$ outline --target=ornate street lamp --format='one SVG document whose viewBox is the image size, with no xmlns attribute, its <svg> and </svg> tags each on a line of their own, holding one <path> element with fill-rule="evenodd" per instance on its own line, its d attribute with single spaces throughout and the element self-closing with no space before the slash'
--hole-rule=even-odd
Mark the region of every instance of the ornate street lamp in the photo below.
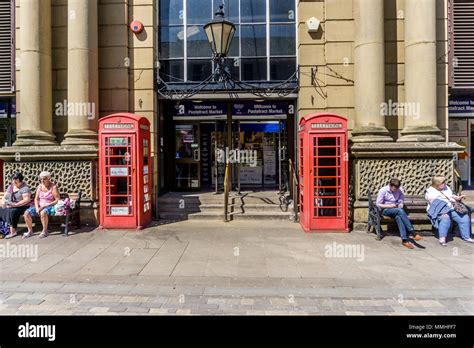
<svg viewBox="0 0 474 348">
<path fill-rule="evenodd" d="M 233 38 L 235 33 L 235 25 L 231 22 L 225 19 L 224 18 L 224 5 L 220 5 L 218 10 L 215 14 L 215 19 L 203 26 L 212 50 L 214 59 L 218 62 L 221 63 L 228 54 L 231 44 Z"/>
</svg>

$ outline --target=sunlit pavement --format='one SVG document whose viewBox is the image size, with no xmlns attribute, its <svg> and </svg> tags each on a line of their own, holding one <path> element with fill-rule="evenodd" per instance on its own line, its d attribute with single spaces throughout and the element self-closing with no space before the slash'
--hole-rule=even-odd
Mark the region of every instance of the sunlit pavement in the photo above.
<svg viewBox="0 0 474 348">
<path fill-rule="evenodd" d="M 24 240 L 18 237 L 8 240 L 0 240 L 0 270 L 0 314 L 113 314 L 238 314 L 261 315 L 265 314 L 328 315 L 335 314 L 362 315 L 474 314 L 473 274 L 474 270 L 473 245 L 462 241 L 457 237 L 445 247 L 441 247 L 433 236 L 426 236 L 412 251 L 404 248 L 397 237 L 390 236 L 376 242 L 374 235 L 356 231 L 348 234 L 304 233 L 298 224 L 279 221 L 242 221 L 229 223 L 201 221 L 163 222 L 142 231 L 93 230 L 73 233 L 67 238 L 55 232 L 45 239 L 32 238 Z"/>
</svg>

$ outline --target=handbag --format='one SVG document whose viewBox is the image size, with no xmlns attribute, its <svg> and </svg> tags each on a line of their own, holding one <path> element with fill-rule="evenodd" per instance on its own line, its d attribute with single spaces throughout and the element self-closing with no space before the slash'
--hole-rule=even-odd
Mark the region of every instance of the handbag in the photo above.
<svg viewBox="0 0 474 348">
<path fill-rule="evenodd" d="M 466 206 L 466 205 L 461 202 L 457 201 L 453 201 L 455 202 L 452 202 L 453 208 L 459 215 L 464 215 L 468 213 L 469 212 L 467 207 Z M 440 191 L 449 201 L 451 201 L 444 193 Z"/>
</svg>

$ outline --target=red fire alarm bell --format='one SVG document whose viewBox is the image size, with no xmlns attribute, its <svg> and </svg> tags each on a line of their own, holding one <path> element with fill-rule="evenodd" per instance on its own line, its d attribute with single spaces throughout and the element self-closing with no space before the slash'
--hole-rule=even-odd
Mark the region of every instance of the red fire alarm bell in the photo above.
<svg viewBox="0 0 474 348">
<path fill-rule="evenodd" d="M 130 25 L 131 30 L 136 34 L 138 34 L 142 32 L 144 28 L 143 24 L 139 21 L 133 21 Z"/>
</svg>

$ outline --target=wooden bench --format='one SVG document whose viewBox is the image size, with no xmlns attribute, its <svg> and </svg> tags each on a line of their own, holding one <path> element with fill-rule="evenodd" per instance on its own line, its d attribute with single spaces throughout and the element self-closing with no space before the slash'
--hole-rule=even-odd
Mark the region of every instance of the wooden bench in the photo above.
<svg viewBox="0 0 474 348">
<path fill-rule="evenodd" d="M 373 228 L 375 232 L 377 241 L 383 239 L 382 224 L 396 224 L 395 219 L 382 215 L 381 209 L 376 204 L 373 198 L 370 190 L 368 190 L 368 214 L 367 233 L 371 233 Z M 409 215 L 410 220 L 416 228 L 417 223 L 431 226 L 429 233 L 434 233 L 434 229 L 431 225 L 431 222 L 426 212 L 427 203 L 423 200 L 405 200 L 405 204 L 404 208 L 408 211 L 407 215 Z M 472 208 L 466 205 L 470 219 L 472 215 Z M 453 230 L 455 224 L 452 224 L 450 233 Z"/>
<path fill-rule="evenodd" d="M 75 200 L 74 208 L 68 208 L 65 215 L 52 215 L 48 216 L 48 225 L 57 225 L 64 226 L 64 232 L 63 236 L 69 236 L 69 229 L 70 225 L 75 224 L 78 230 L 81 228 L 80 213 L 80 206 L 82 194 L 81 190 L 77 193 L 77 197 Z M 39 216 L 34 216 L 36 217 L 32 217 L 34 223 L 41 225 L 41 220 Z M 74 200 L 74 197 L 70 197 L 68 193 L 59 194 L 61 199 L 69 198 Z M 24 218 L 22 216 L 20 220 L 24 222 Z"/>
</svg>

